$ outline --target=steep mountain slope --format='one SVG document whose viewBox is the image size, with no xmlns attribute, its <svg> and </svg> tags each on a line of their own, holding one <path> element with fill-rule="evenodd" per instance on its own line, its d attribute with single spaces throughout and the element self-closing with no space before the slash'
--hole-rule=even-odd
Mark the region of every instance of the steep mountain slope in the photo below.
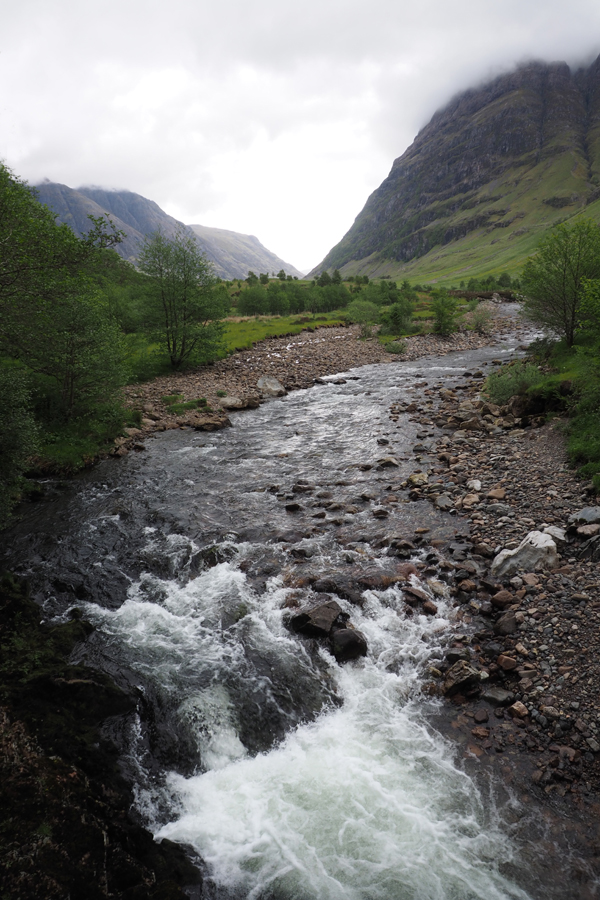
<svg viewBox="0 0 600 900">
<path fill-rule="evenodd" d="M 443 280 L 501 269 L 516 270 L 536 245 L 542 233 L 555 222 L 583 211 L 600 220 L 600 56 L 591 67 L 573 73 L 565 63 L 530 63 L 481 87 L 461 94 L 435 114 L 401 158 L 396 160 L 388 177 L 370 197 L 349 232 L 314 271 L 337 268 L 345 272 L 364 272 L 373 274 L 434 275 Z"/>
<path fill-rule="evenodd" d="M 134 262 L 139 254 L 146 235 L 160 228 L 168 236 L 172 236 L 178 228 L 184 227 L 192 234 L 214 266 L 216 274 L 225 279 L 244 278 L 250 269 L 256 272 L 277 272 L 283 268 L 288 274 L 302 276 L 298 270 L 278 257 L 262 245 L 256 237 L 199 225 L 187 226 L 165 213 L 156 203 L 130 191 L 113 191 L 95 187 L 81 187 L 76 190 L 61 184 L 46 182 L 36 186 L 38 199 L 52 210 L 61 222 L 67 223 L 77 234 L 85 234 L 91 225 L 87 215 L 100 216 L 108 214 L 117 228 L 126 233 L 126 238 L 116 249 L 124 258 Z"/>
</svg>

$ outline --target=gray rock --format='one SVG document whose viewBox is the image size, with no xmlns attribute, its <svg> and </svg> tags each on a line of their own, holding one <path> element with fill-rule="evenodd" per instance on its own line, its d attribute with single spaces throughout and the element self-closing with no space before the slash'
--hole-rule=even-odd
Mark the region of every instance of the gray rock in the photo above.
<svg viewBox="0 0 600 900">
<path fill-rule="evenodd" d="M 328 636 L 335 621 L 342 611 L 340 605 L 334 600 L 330 600 L 319 604 L 311 608 L 298 611 L 292 618 L 290 623 L 293 630 L 306 636 L 323 638 Z"/>
<path fill-rule="evenodd" d="M 399 467 L 399 462 L 395 458 L 391 456 L 387 456 L 378 460 L 378 467 L 381 468 Z"/>
<path fill-rule="evenodd" d="M 367 641 L 362 633 L 352 628 L 336 628 L 331 635 L 331 644 L 333 653 L 338 662 L 344 662 L 366 656 L 368 648 Z"/>
<path fill-rule="evenodd" d="M 454 507 L 454 503 L 451 497 L 446 493 L 442 493 L 436 498 L 435 502 L 435 506 L 442 511 L 446 511 Z"/>
<path fill-rule="evenodd" d="M 528 572 L 554 567 L 558 565 L 558 557 L 556 544 L 550 535 L 537 531 L 531 531 L 515 550 L 504 550 L 495 557 L 491 565 L 491 572 L 493 576 L 501 578 L 514 575 L 520 570 Z"/>
<path fill-rule="evenodd" d="M 246 402 L 242 399 L 238 397 L 232 396 L 220 399 L 220 405 L 225 409 L 231 410 L 242 409 L 246 409 Z"/>
<path fill-rule="evenodd" d="M 494 706 L 507 706 L 513 702 L 514 698 L 514 693 L 497 686 L 488 686 L 481 695 L 481 699 L 482 699 Z"/>
<path fill-rule="evenodd" d="M 274 397 L 285 396 L 286 391 L 282 384 L 274 376 L 261 376 L 256 383 L 258 388 L 264 395 Z"/>
<path fill-rule="evenodd" d="M 443 687 L 443 693 L 450 696 L 464 689 L 472 686 L 480 681 L 480 671 L 465 660 L 459 660 L 450 668 L 446 674 Z"/>
<path fill-rule="evenodd" d="M 587 507 L 572 514 L 568 520 L 569 525 L 590 524 L 600 523 L 600 506 L 593 507 Z"/>
<path fill-rule="evenodd" d="M 544 528 L 544 534 L 550 535 L 555 542 L 560 543 L 564 543 L 567 539 L 565 530 L 557 526 L 551 525 Z"/>
</svg>

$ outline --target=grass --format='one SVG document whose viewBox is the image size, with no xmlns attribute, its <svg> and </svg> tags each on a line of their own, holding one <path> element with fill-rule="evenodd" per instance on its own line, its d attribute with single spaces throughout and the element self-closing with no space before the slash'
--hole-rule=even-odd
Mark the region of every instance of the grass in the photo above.
<svg viewBox="0 0 600 900">
<path fill-rule="evenodd" d="M 260 316 L 244 318 L 240 317 L 230 317 L 225 321 L 224 344 L 224 350 L 223 355 L 229 355 L 237 350 L 251 348 L 254 343 L 270 337 L 299 334 L 306 329 L 324 325 L 338 325 L 344 322 L 344 312 L 338 310 L 330 313 L 315 314 L 309 313 L 284 317 L 272 316 Z"/>
</svg>

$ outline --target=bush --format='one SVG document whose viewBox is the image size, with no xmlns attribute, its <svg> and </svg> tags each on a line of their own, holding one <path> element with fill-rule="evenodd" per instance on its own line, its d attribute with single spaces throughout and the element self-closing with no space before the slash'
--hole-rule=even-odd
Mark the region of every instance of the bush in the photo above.
<svg viewBox="0 0 600 900">
<path fill-rule="evenodd" d="M 30 408 L 30 394 L 24 374 L 14 368 L 0 372 L 0 395 L 2 399 L 0 406 L 0 528 L 5 524 L 18 491 L 22 473 L 27 467 L 28 459 L 37 448 L 37 431 Z"/>
<path fill-rule="evenodd" d="M 494 317 L 494 313 L 487 303 L 479 303 L 472 312 L 469 318 L 472 329 L 479 334 L 487 334 L 489 330 Z"/>
<path fill-rule="evenodd" d="M 386 351 L 390 353 L 397 354 L 404 354 L 407 349 L 407 345 L 405 341 L 390 341 L 385 347 Z"/>
<path fill-rule="evenodd" d="M 365 338 L 372 336 L 372 326 L 377 321 L 379 314 L 378 307 L 373 303 L 363 300 L 355 300 L 348 305 L 346 313 L 348 320 L 361 326 L 361 336 Z"/>
<path fill-rule="evenodd" d="M 388 310 L 381 315 L 382 328 L 381 333 L 386 334 L 399 335 L 409 330 L 414 309 L 414 304 L 406 296 L 401 296 Z"/>
<path fill-rule="evenodd" d="M 490 375 L 485 383 L 485 391 L 493 402 L 499 405 L 503 405 L 513 396 L 526 393 L 531 388 L 541 383 L 544 376 L 534 364 L 519 360 Z"/>
<path fill-rule="evenodd" d="M 448 295 L 447 291 L 438 290 L 434 294 L 431 306 L 434 317 L 434 324 L 433 329 L 435 333 L 446 335 L 451 333 L 456 330 L 455 317 L 457 304 L 456 300 Z"/>
</svg>

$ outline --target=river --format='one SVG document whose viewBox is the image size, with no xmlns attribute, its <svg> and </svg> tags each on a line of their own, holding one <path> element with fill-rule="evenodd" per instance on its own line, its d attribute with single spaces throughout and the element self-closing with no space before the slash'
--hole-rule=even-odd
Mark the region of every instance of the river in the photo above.
<svg viewBox="0 0 600 900">
<path fill-rule="evenodd" d="M 546 863 L 532 814 L 505 792 L 467 774 L 454 746 L 432 727 L 440 702 L 422 691 L 428 667 L 443 656 L 455 611 L 438 566 L 440 552 L 418 542 L 412 558 L 421 568 L 410 579 L 437 603 L 437 615 L 409 614 L 400 586 L 363 590 L 360 603 L 335 597 L 369 644 L 366 658 L 338 665 L 326 643 L 292 633 L 288 623 L 296 605 L 324 598 L 310 590 L 315 578 L 338 573 L 359 583 L 399 562 L 389 554 L 389 537 L 414 539 L 415 527 L 425 525 L 438 540 L 459 540 L 467 525 L 423 502 L 408 503 L 400 484 L 415 467 L 414 444 L 436 445 L 443 433 L 402 415 L 393 423 L 389 410 L 400 398 L 421 398 L 426 388 L 460 383 L 466 368 L 472 371 L 515 349 L 510 342 L 503 347 L 396 365 L 365 367 L 231 417 L 233 427 L 220 432 L 168 431 L 146 440 L 146 449 L 117 462 L 107 461 L 67 484 L 48 483 L 49 501 L 30 507 L 9 534 L 5 561 L 29 579 L 48 619 L 61 621 L 76 604 L 97 629 L 77 656 L 139 691 L 138 712 L 110 723 L 127 778 L 135 785 L 136 813 L 155 835 L 184 843 L 205 871 L 203 898 L 262 900 L 517 900 L 574 897 Z M 399 466 L 377 467 L 385 456 L 394 456 Z M 389 515 L 377 519 L 372 511 L 384 508 Z"/>
</svg>

